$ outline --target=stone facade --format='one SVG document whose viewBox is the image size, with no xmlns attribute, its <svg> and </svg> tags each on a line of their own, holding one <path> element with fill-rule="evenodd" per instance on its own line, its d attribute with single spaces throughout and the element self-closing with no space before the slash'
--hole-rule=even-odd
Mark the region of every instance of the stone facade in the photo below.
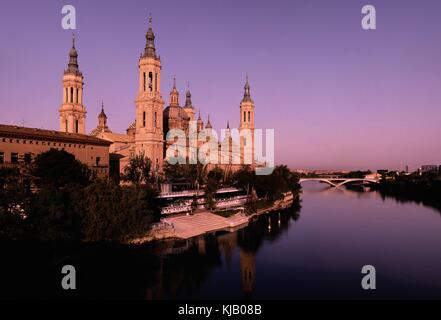
<svg viewBox="0 0 441 320">
<path fill-rule="evenodd" d="M 34 157 L 39 154 L 53 149 L 64 150 L 74 155 L 76 159 L 86 165 L 100 177 L 107 177 L 109 173 L 109 141 L 90 136 L 80 134 L 76 134 L 32 128 L 4 125 L 0 125 L 0 166 L 12 166 L 17 165 L 21 162 L 31 162 Z"/>
</svg>

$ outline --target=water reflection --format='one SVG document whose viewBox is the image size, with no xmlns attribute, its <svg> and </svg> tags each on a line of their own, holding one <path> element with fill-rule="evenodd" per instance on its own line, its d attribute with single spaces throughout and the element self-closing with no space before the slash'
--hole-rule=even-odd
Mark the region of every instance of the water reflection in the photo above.
<svg viewBox="0 0 441 320">
<path fill-rule="evenodd" d="M 240 286 L 245 297 L 252 297 L 256 275 L 256 254 L 265 241 L 274 241 L 289 228 L 290 223 L 299 219 L 299 206 L 294 206 L 286 210 L 259 217 L 250 222 L 249 226 L 234 232 L 224 232 L 191 239 L 184 241 L 165 241 L 152 246 L 148 250 L 157 255 L 160 261 L 154 282 L 148 285 L 146 299 L 184 298 L 201 297 L 200 287 L 207 282 L 213 270 L 217 268 L 226 268 L 231 270 L 235 253 L 238 252 L 239 262 Z"/>
<path fill-rule="evenodd" d="M 441 249 L 441 222 L 438 211 L 412 202 L 397 202 L 376 192 L 357 192 L 343 188 L 337 189 L 315 184 L 305 184 L 302 196 L 302 207 L 296 206 L 286 210 L 257 218 L 244 228 L 233 232 L 222 232 L 188 240 L 164 241 L 135 247 L 110 244 L 55 245 L 20 243 L 0 243 L 2 262 L 0 266 L 0 298 L 71 298 L 152 299 L 240 299 L 367 298 L 441 298 Z M 61 266 L 72 263 L 77 269 L 78 289 L 73 292 L 61 291 Z M 372 263 L 377 269 L 377 290 L 368 292 L 361 289 L 361 266 Z"/>
</svg>

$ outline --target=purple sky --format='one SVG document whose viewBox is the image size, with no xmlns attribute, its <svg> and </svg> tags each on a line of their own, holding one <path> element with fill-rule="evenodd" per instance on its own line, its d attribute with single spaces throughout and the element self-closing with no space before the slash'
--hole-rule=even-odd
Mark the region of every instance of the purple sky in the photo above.
<svg viewBox="0 0 441 320">
<path fill-rule="evenodd" d="M 73 4 L 77 10 L 77 44 L 80 68 L 85 77 L 84 101 L 88 112 L 87 132 L 96 126 L 101 100 L 104 100 L 109 126 L 113 131 L 122 132 L 134 119 L 134 101 L 137 89 L 137 64 L 139 55 L 144 48 L 148 13 L 152 13 L 157 49 L 162 61 L 162 95 L 167 102 L 175 73 L 183 104 L 187 80 L 190 81 L 194 106 L 201 109 L 205 121 L 208 112 L 215 128 L 225 127 L 227 120 L 237 126 L 239 119 L 239 103 L 242 97 L 245 74 L 249 73 L 252 96 L 256 105 L 256 127 L 276 129 L 276 161 L 295 168 L 352 169 L 404 168 L 406 164 L 412 169 L 422 164 L 441 164 L 441 19 L 441 1 L 306 0 L 298 1 L 215 0 L 139 1 L 14 1 L 0 2 L 0 123 L 47 128 L 58 129 L 58 110 L 62 98 L 61 77 L 68 60 L 72 31 L 61 29 L 61 9 L 64 4 Z M 377 31 L 364 31 L 361 27 L 361 7 L 366 4 L 374 4 L 377 10 Z"/>
</svg>

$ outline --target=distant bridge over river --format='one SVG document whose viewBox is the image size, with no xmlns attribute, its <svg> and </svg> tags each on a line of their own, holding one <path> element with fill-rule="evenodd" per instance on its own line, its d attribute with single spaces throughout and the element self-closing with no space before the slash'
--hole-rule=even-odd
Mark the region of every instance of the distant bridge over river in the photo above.
<svg viewBox="0 0 441 320">
<path fill-rule="evenodd" d="M 302 183 L 308 181 L 317 181 L 331 185 L 333 187 L 340 187 L 346 184 L 356 182 L 360 182 L 364 184 L 375 184 L 379 183 L 379 179 L 361 178 L 350 178 L 330 177 L 318 177 L 314 178 L 300 178 L 298 183 Z"/>
</svg>

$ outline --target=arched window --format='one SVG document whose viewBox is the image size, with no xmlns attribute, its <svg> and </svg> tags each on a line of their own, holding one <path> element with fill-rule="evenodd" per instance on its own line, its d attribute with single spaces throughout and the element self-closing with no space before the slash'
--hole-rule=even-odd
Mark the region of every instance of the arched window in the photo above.
<svg viewBox="0 0 441 320">
<path fill-rule="evenodd" d="M 78 105 L 79 99 L 79 90 L 77 87 L 76 92 L 76 102 Z"/>
<path fill-rule="evenodd" d="M 153 73 L 151 72 L 149 72 L 149 92 L 152 92 L 153 90 Z"/>
<path fill-rule="evenodd" d="M 146 123 L 146 112 L 143 112 L 143 127 L 145 127 Z"/>
<path fill-rule="evenodd" d="M 155 92 L 158 92 L 158 73 L 155 73 Z"/>
<path fill-rule="evenodd" d="M 68 103 L 68 88 L 65 88 L 65 103 Z"/>
<path fill-rule="evenodd" d="M 154 120 L 153 127 L 156 128 L 157 126 L 157 112 L 154 112 Z"/>
<path fill-rule="evenodd" d="M 246 113 L 244 110 L 243 115 L 243 121 L 246 122 Z"/>
<path fill-rule="evenodd" d="M 79 125 L 79 123 L 77 119 L 75 122 L 75 132 L 78 133 Z"/>
<path fill-rule="evenodd" d="M 68 121 L 66 118 L 65 123 L 65 127 L 67 133 L 68 131 Z"/>
<path fill-rule="evenodd" d="M 71 93 L 70 98 L 70 102 L 73 103 L 73 87 L 69 88 L 71 89 L 70 92 Z"/>
<path fill-rule="evenodd" d="M 146 91 L 146 74 L 147 73 L 143 72 L 143 91 Z"/>
<path fill-rule="evenodd" d="M 250 111 L 248 111 L 248 122 L 250 122 Z"/>
</svg>

